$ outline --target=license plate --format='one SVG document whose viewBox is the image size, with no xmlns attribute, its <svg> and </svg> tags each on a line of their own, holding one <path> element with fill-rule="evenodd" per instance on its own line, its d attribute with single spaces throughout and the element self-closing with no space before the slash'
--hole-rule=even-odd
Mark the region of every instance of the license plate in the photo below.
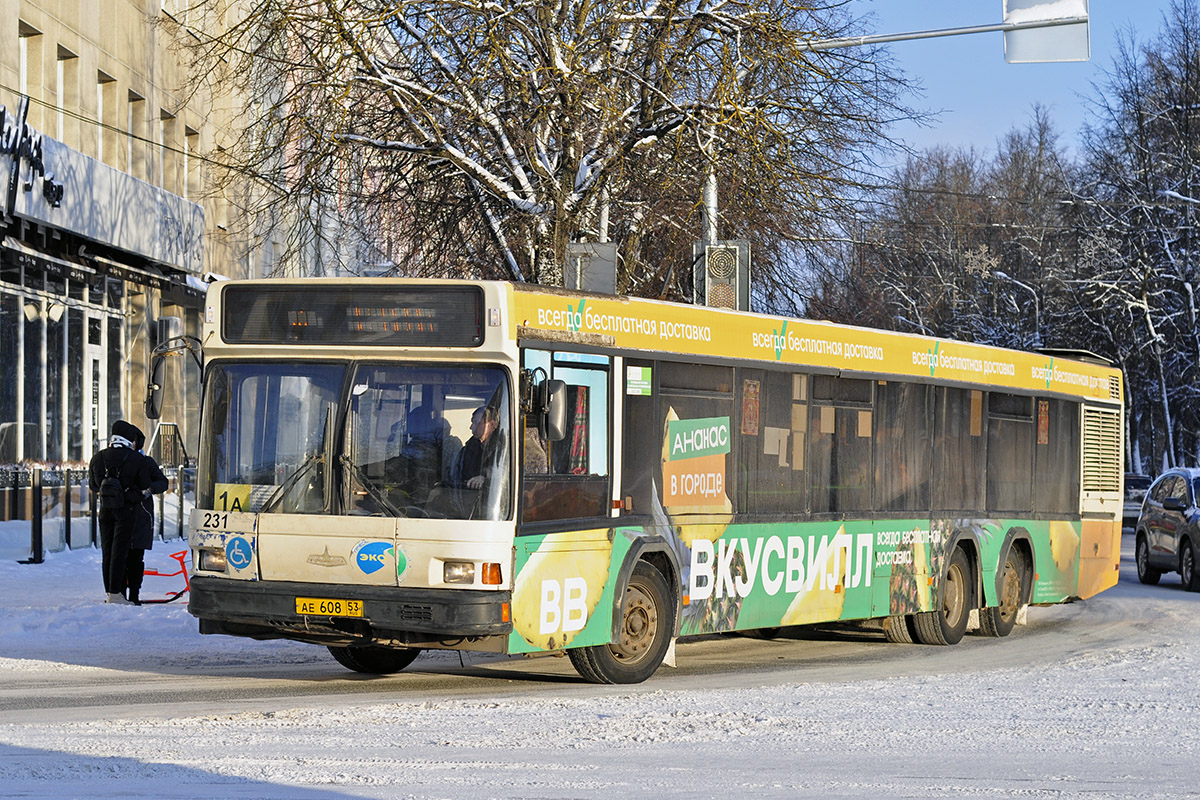
<svg viewBox="0 0 1200 800">
<path fill-rule="evenodd" d="M 320 598 L 296 597 L 296 613 L 303 615 L 335 616 L 342 617 L 363 617 L 363 601 L 355 600 Z"/>
</svg>

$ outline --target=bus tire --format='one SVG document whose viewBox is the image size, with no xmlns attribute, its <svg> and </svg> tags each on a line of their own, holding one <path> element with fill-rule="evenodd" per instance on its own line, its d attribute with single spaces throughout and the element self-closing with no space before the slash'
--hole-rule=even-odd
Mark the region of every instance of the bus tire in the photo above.
<svg viewBox="0 0 1200 800">
<path fill-rule="evenodd" d="M 971 589 L 971 570 L 967 557 L 961 548 L 956 547 L 952 554 L 944 576 L 940 593 L 941 608 L 935 610 L 914 615 L 915 631 L 920 642 L 929 645 L 956 645 L 963 637 L 969 620 Z"/>
<path fill-rule="evenodd" d="M 1023 555 L 1011 546 L 1006 556 L 1000 579 L 998 606 L 980 609 L 980 633 L 985 636 L 1002 637 L 1009 635 L 1014 628 L 1020 607 L 1024 604 L 1026 595 L 1026 573 Z"/>
<path fill-rule="evenodd" d="M 659 668 L 669 648 L 675 625 L 675 605 L 666 581 L 658 570 L 645 561 L 638 561 L 626 585 L 620 612 L 621 616 L 617 640 L 609 644 L 567 650 L 571 663 L 584 679 L 594 683 L 629 684 L 644 682 Z"/>
<path fill-rule="evenodd" d="M 884 618 L 883 623 L 883 631 L 888 642 L 904 644 L 914 644 L 917 640 L 915 635 L 913 615 L 895 615 Z"/>
<path fill-rule="evenodd" d="M 401 671 L 413 662 L 422 650 L 418 648 L 390 648 L 373 645 L 363 646 L 329 646 L 328 650 L 337 662 L 350 670 L 362 673 L 384 675 Z"/>
<path fill-rule="evenodd" d="M 1147 539 L 1144 533 L 1139 533 L 1136 540 L 1135 553 L 1135 561 L 1139 581 L 1143 584 L 1154 585 L 1158 583 L 1162 573 L 1149 565 L 1149 551 Z"/>
<path fill-rule="evenodd" d="M 1190 592 L 1200 592 L 1200 575 L 1197 571 L 1197 554 L 1195 544 L 1189 539 L 1184 539 L 1180 549 L 1179 570 L 1184 587 Z"/>
</svg>

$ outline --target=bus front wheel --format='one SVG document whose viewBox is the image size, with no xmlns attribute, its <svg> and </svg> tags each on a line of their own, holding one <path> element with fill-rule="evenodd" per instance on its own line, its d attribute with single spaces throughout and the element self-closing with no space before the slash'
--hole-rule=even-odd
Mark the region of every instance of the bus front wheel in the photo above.
<svg viewBox="0 0 1200 800">
<path fill-rule="evenodd" d="M 963 638 L 969 618 L 971 592 L 971 570 L 967 557 L 961 548 L 955 547 L 940 590 L 940 608 L 914 615 L 915 631 L 919 640 L 928 645 L 955 645 Z"/>
<path fill-rule="evenodd" d="M 656 568 L 644 561 L 637 563 L 626 585 L 620 611 L 621 617 L 617 639 L 609 644 L 567 650 L 572 663 L 582 677 L 593 683 L 626 684 L 639 683 L 649 678 L 660 666 L 669 648 L 675 625 L 675 607 L 666 580 Z"/>
<path fill-rule="evenodd" d="M 329 646 L 328 650 L 337 662 L 348 669 L 362 673 L 383 675 L 401 671 L 413 662 L 422 650 L 418 648 L 406 648 L 400 649 L 369 645 L 351 647 Z"/>
</svg>

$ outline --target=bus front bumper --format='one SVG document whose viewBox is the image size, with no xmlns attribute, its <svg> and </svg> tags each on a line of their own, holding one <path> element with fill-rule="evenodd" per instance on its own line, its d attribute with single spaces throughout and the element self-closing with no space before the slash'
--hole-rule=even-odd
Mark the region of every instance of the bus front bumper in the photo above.
<svg viewBox="0 0 1200 800">
<path fill-rule="evenodd" d="M 200 619 L 200 632 L 243 636 L 259 639 L 283 638 L 322 644 L 343 645 L 375 641 L 407 646 L 494 649 L 513 631 L 509 616 L 511 592 L 462 589 L 425 589 L 270 581 L 244 581 L 197 575 L 191 579 L 188 612 Z M 297 613 L 297 598 L 321 598 L 360 601 L 362 616 L 328 616 Z"/>
</svg>

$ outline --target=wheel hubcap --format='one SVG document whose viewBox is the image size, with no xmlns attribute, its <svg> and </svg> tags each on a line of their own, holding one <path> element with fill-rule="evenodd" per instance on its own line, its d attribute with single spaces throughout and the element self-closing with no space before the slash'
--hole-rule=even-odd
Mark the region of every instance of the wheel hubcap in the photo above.
<svg viewBox="0 0 1200 800">
<path fill-rule="evenodd" d="M 943 606 L 943 614 L 948 625 L 953 628 L 957 626 L 965 606 L 965 592 L 964 577 L 960 568 L 956 564 L 948 571 Z"/>
<path fill-rule="evenodd" d="M 1181 576 L 1186 584 L 1190 584 L 1192 580 L 1194 568 L 1194 556 L 1190 546 L 1190 544 L 1184 551 L 1182 555 Z"/>
<path fill-rule="evenodd" d="M 614 657 L 626 663 L 635 663 L 646 655 L 655 637 L 658 622 L 656 605 L 650 595 L 640 586 L 631 584 L 626 591 L 622 629 L 619 642 L 611 647 Z"/>
<path fill-rule="evenodd" d="M 1012 561 L 1006 561 L 1002 584 L 1002 590 L 1000 600 L 1000 615 L 1005 622 L 1013 618 L 1020 603 L 1020 594 L 1021 582 L 1019 573 Z"/>
</svg>

